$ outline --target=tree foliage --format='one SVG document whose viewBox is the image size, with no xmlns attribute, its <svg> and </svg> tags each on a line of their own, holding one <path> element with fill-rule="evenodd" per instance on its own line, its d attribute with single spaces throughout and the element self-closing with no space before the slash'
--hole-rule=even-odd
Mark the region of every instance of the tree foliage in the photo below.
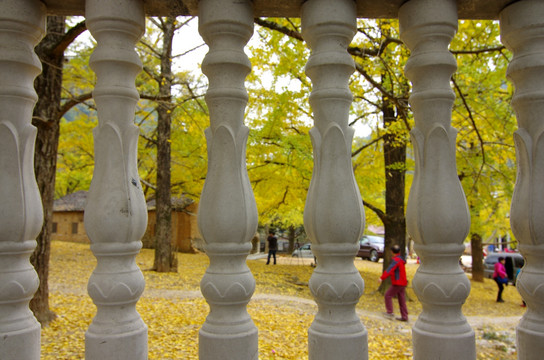
<svg viewBox="0 0 544 360">
<path fill-rule="evenodd" d="M 136 85 L 140 95 L 140 100 L 136 109 L 135 123 L 140 129 L 140 140 L 138 144 L 138 167 L 146 198 L 153 198 L 156 190 L 157 156 L 157 116 L 156 109 L 159 103 L 169 102 L 172 119 L 171 126 L 171 157 L 172 171 L 171 175 L 172 191 L 173 196 L 183 194 L 198 200 L 205 179 L 206 163 L 204 130 L 208 123 L 206 106 L 202 97 L 207 85 L 200 75 L 185 69 L 174 68 L 172 78 L 172 97 L 159 94 L 158 85 L 163 81 L 155 76 L 160 73 L 160 61 L 155 49 L 159 49 L 161 40 L 158 28 L 149 21 L 146 34 L 137 48 L 145 68 L 136 79 Z M 92 129 L 97 126 L 96 110 L 91 99 L 70 110 L 62 120 L 56 192 L 57 198 L 78 190 L 88 190 L 94 165 Z M 96 80 L 93 72 L 88 70 L 88 61 L 95 45 L 93 38 L 86 38 L 73 44 L 69 49 L 69 56 L 65 66 L 65 74 L 63 84 L 65 101 L 84 97 L 92 91 Z M 178 26 L 184 26 L 190 19 L 180 17 Z M 173 58 L 191 55 L 190 51 L 183 54 L 173 53 Z"/>
<path fill-rule="evenodd" d="M 247 51 L 254 67 L 246 82 L 249 95 L 246 123 L 251 128 L 247 153 L 248 172 L 256 198 L 261 224 L 277 224 L 283 227 L 300 226 L 313 166 L 311 144 L 308 132 L 314 121 L 307 101 L 312 85 L 303 70 L 309 52 L 300 35 L 300 21 L 296 19 L 255 19 L 259 25 Z M 485 239 L 495 232 L 503 234 L 508 231 L 508 212 L 515 170 L 513 141 L 511 135 L 515 128 L 513 113 L 509 105 L 512 89 L 504 75 L 510 55 L 499 42 L 498 23 L 489 21 L 461 21 L 459 31 L 450 48 L 460 66 L 452 79 L 452 87 L 456 93 L 452 125 L 459 130 L 457 152 L 458 173 L 466 194 L 472 217 L 472 233 L 479 233 Z M 354 97 L 350 118 L 351 125 L 364 131 L 354 138 L 352 151 L 353 169 L 366 205 L 366 226 L 402 221 L 399 213 L 393 215 L 386 205 L 386 179 L 396 174 L 405 176 L 404 191 L 398 209 L 406 201 L 414 164 L 410 146 L 402 150 L 407 145 L 413 122 L 408 104 L 410 85 L 404 76 L 403 67 L 410 53 L 400 41 L 397 22 L 392 20 L 359 20 L 357 34 L 348 50 L 355 60 L 356 70 L 349 83 Z M 206 170 L 205 142 L 203 132 L 208 125 L 206 104 L 201 100 L 207 83 L 201 74 L 179 70 L 173 74 L 172 145 L 172 190 L 174 194 L 184 193 L 198 200 Z M 92 148 L 86 138 L 95 118 L 94 111 L 90 102 L 88 107 L 80 106 L 71 112 L 64 123 L 67 137 L 61 143 L 57 196 L 88 186 L 92 169 Z M 137 84 L 141 97 L 135 120 L 142 130 L 139 148 L 139 167 L 146 197 L 153 197 L 156 170 L 156 117 L 154 110 L 159 99 L 151 72 L 145 71 L 138 77 Z M 72 98 L 82 96 L 92 89 L 93 75 L 82 70 L 92 46 L 79 46 L 69 60 L 65 88 Z M 159 66 L 152 53 L 158 45 L 156 30 L 149 30 L 144 41 L 138 48 L 146 68 L 151 69 Z M 391 151 L 405 152 L 406 157 L 386 160 Z"/>
</svg>

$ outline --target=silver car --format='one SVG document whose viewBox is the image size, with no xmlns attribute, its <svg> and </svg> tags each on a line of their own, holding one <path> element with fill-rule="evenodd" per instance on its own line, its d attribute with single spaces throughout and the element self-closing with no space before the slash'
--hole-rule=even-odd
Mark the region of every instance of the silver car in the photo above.
<svg viewBox="0 0 544 360">
<path fill-rule="evenodd" d="M 498 261 L 499 257 L 503 257 L 505 260 L 505 268 L 510 282 L 515 284 L 515 279 L 517 275 L 518 270 L 522 268 L 524 264 L 524 259 L 522 255 L 518 253 L 512 253 L 494 252 L 488 254 L 484 260 L 484 276 L 487 278 L 492 278 L 494 271 L 494 266 Z"/>
<path fill-rule="evenodd" d="M 314 255 L 311 250 L 311 243 L 306 243 L 293 251 L 292 256 L 293 257 L 308 258 L 312 258 L 315 256 Z"/>
</svg>

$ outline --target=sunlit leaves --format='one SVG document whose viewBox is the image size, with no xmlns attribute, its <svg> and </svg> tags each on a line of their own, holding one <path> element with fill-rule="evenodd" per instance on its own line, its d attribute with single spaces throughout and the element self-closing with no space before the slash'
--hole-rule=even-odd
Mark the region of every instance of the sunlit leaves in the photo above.
<svg viewBox="0 0 544 360">
<path fill-rule="evenodd" d="M 498 22 L 486 21 L 460 21 L 458 32 L 450 47 L 458 63 L 458 69 L 453 79 L 453 87 L 457 96 L 453 114 L 453 126 L 460 130 L 457 140 L 458 156 L 458 169 L 472 215 L 472 232 L 479 233 L 485 238 L 498 231 L 498 236 L 510 232 L 508 214 L 515 176 L 515 152 L 512 135 L 516 127 L 515 117 L 510 104 L 512 93 L 512 86 L 506 79 L 505 73 L 511 54 L 500 43 Z"/>
</svg>

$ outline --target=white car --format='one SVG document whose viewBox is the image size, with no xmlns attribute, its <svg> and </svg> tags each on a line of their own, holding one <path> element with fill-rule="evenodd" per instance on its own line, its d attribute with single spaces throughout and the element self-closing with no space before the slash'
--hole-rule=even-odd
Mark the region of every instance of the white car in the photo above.
<svg viewBox="0 0 544 360">
<path fill-rule="evenodd" d="M 314 255 L 311 250 L 311 243 L 307 243 L 296 249 L 294 250 L 292 254 L 293 257 L 308 258 L 312 258 L 315 256 Z"/>
</svg>

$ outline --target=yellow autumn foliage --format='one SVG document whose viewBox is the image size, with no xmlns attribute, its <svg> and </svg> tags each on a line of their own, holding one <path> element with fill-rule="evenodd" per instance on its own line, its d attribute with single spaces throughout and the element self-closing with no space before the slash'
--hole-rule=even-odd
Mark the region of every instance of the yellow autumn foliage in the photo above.
<svg viewBox="0 0 544 360">
<path fill-rule="evenodd" d="M 198 359 L 198 332 L 208 313 L 209 309 L 199 290 L 199 283 L 209 262 L 205 254 L 178 254 L 178 273 L 157 273 L 149 270 L 153 263 L 153 251 L 144 249 L 137 258 L 137 263 L 143 271 L 146 281 L 146 290 L 138 303 L 137 308 L 148 328 L 149 360 L 188 359 Z M 248 311 L 259 330 L 259 353 L 262 360 L 307 359 L 307 331 L 317 310 L 307 285 L 313 270 L 305 261 L 281 256 L 278 266 L 267 266 L 263 260 L 248 260 L 248 265 L 256 280 L 256 291 L 248 307 Z M 97 310 L 86 292 L 87 281 L 97 263 L 88 245 L 62 242 L 52 242 L 49 285 L 51 309 L 59 316 L 50 325 L 42 330 L 42 360 L 84 359 L 84 334 Z M 377 290 L 382 264 L 355 259 L 355 263 L 365 282 L 365 293 L 360 299 L 357 310 L 368 333 L 369 359 L 412 359 L 411 327 L 421 311 L 421 306 L 411 288 L 408 287 L 410 323 L 402 323 L 385 319 L 380 315 L 384 310 L 383 297 Z M 496 286 L 491 280 L 480 283 L 472 282 L 472 290 L 463 309 L 464 314 L 475 327 L 478 359 L 516 359 L 512 321 L 490 321 L 522 315 L 525 310 L 520 307 L 521 299 L 515 288 L 507 287 L 504 293 L 505 303 L 495 304 Z M 418 264 L 407 264 L 408 277 L 412 279 Z"/>
</svg>

